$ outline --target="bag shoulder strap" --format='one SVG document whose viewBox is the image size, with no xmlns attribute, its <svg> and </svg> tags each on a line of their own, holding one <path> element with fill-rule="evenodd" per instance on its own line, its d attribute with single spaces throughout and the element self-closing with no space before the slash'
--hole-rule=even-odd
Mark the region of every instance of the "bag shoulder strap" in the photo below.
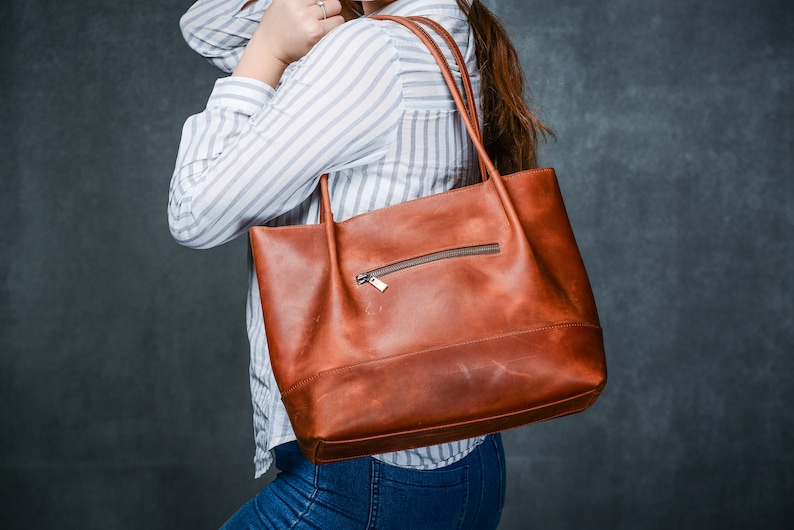
<svg viewBox="0 0 794 530">
<path fill-rule="evenodd" d="M 456 42 L 445 28 L 437 22 L 427 17 L 413 16 L 408 18 L 416 22 L 420 22 L 431 27 L 438 34 L 442 37 L 448 46 L 459 68 L 462 84 L 465 91 L 468 114 L 480 139 L 482 140 L 482 131 L 479 120 L 477 110 L 477 104 L 473 90 L 469 72 L 466 66 L 466 62 Z M 484 181 L 488 178 L 484 162 L 478 158 L 478 161 L 482 180 Z"/>
<path fill-rule="evenodd" d="M 458 65 L 461 77 L 461 83 L 465 92 L 465 101 L 467 105 L 467 112 L 474 125 L 476 130 L 480 133 L 479 120 L 477 113 L 477 108 L 469 72 L 466 66 L 466 62 L 456 42 L 448 31 L 439 23 L 429 18 L 418 16 L 412 16 L 407 19 L 416 22 L 420 22 L 425 25 L 429 26 L 444 40 Z M 446 60 L 445 60 L 443 65 L 438 65 L 452 72 L 450 66 Z M 419 29 L 424 32 L 420 24 Z M 434 47 L 438 47 L 433 43 Z"/>
<path fill-rule="evenodd" d="M 403 25 L 415 34 L 427 47 L 439 66 L 450 91 L 481 161 L 485 168 L 486 176 L 498 172 L 482 144 L 479 122 L 476 115 L 476 105 L 474 101 L 470 78 L 465 62 L 457 45 L 446 29 L 436 22 L 424 17 L 402 17 L 387 15 L 377 15 L 370 18 L 378 20 L 389 20 Z M 436 43 L 424 29 L 416 21 L 426 24 L 439 34 L 449 47 L 461 73 L 467 97 L 472 108 L 471 115 L 465 103 L 452 73 L 451 67 Z"/>
<path fill-rule="evenodd" d="M 393 21 L 404 26 L 414 33 L 427 47 L 439 66 L 441 71 L 463 120 L 469 135 L 478 154 L 483 181 L 494 175 L 499 177 L 499 173 L 488 155 L 482 142 L 476 103 L 474 96 L 469 73 L 464 59 L 454 39 L 445 28 L 436 22 L 426 17 L 403 17 L 388 15 L 375 15 L 371 19 Z M 460 71 L 468 106 L 466 104 L 456 82 L 450 65 L 437 43 L 417 22 L 425 24 L 437 32 L 449 47 L 457 65 Z M 333 214 L 331 208 L 327 179 L 329 175 L 325 174 L 320 177 L 321 201 L 320 223 L 333 224 Z"/>
</svg>

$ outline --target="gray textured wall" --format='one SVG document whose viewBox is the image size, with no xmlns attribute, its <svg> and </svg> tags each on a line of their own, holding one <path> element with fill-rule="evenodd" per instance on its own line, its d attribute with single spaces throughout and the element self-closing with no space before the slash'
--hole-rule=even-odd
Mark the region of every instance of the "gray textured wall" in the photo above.
<svg viewBox="0 0 794 530">
<path fill-rule="evenodd" d="M 608 351 L 610 382 L 598 404 L 583 414 L 506 433 L 510 486 L 503 529 L 782 528 L 794 517 L 793 327 L 794 217 L 794 104 L 794 10 L 784 0 L 655 0 L 559 1 L 495 0 L 489 3 L 509 23 L 539 103 L 560 137 L 546 149 L 542 162 L 556 167 L 599 303 Z M 182 43 L 176 21 L 189 2 L 28 1 L 0 6 L 3 72 L 0 81 L 0 216 L 3 281 L 0 308 L 0 528 L 76 528 L 127 529 L 215 528 L 262 485 L 254 481 L 243 310 L 245 283 L 245 240 L 201 253 L 183 249 L 169 239 L 165 219 L 166 194 L 184 117 L 202 108 L 216 74 Z"/>
</svg>

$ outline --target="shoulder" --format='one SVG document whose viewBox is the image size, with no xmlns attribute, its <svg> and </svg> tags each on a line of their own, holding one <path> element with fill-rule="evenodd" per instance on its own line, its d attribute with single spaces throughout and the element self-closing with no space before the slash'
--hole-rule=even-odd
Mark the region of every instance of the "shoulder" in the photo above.
<svg viewBox="0 0 794 530">
<path fill-rule="evenodd" d="M 362 78 L 369 77 L 376 73 L 380 76 L 398 79 L 401 74 L 399 56 L 392 38 L 377 21 L 363 18 L 350 21 L 335 29 L 325 36 L 308 54 L 295 64 L 290 76 L 306 83 L 317 84 L 331 83 L 345 85 L 359 83 Z"/>
<path fill-rule="evenodd" d="M 367 53 L 367 49 L 374 47 L 379 49 L 388 48 L 393 48 L 394 44 L 390 35 L 382 21 L 362 17 L 345 23 L 332 31 L 319 42 L 315 48 L 318 52 L 327 52 L 331 50 L 340 53 L 341 58 L 350 57 Z"/>
</svg>

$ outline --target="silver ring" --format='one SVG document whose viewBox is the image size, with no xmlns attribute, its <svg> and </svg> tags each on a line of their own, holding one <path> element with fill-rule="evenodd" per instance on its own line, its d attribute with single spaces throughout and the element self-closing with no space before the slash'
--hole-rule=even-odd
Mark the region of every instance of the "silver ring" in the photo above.
<svg viewBox="0 0 794 530">
<path fill-rule="evenodd" d="M 316 5 L 320 7 L 322 9 L 323 15 L 323 19 L 324 21 L 327 17 L 327 13 L 326 10 L 324 6 L 325 3 L 324 0 L 318 0 L 316 3 Z"/>
</svg>

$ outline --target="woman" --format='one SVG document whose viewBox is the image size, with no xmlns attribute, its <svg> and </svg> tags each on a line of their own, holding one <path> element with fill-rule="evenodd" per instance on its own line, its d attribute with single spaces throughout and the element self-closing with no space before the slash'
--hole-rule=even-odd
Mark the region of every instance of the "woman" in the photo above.
<svg viewBox="0 0 794 530">
<path fill-rule="evenodd" d="M 314 223 L 319 219 L 318 177 L 327 171 L 335 219 L 340 221 L 360 213 L 473 183 L 479 179 L 477 159 L 440 71 L 423 44 L 410 31 L 392 22 L 372 20 L 359 14 L 421 15 L 436 20 L 453 35 L 466 59 L 476 94 L 481 97 L 485 144 L 498 168 L 505 173 L 535 166 L 537 139 L 549 131 L 531 115 L 522 98 L 523 89 L 517 57 L 500 25 L 478 0 L 374 0 L 357 3 L 346 0 L 198 0 L 180 21 L 188 44 L 232 76 L 217 81 L 204 111 L 186 121 L 170 192 L 169 219 L 172 235 L 181 243 L 194 248 L 214 247 L 245 233 L 251 226 Z M 275 459 L 281 474 L 228 521 L 223 528 L 398 528 L 403 529 L 496 528 L 504 501 L 504 458 L 499 435 L 315 467 L 300 453 L 270 367 L 254 267 L 250 267 L 247 325 L 251 348 L 251 381 L 256 447 L 256 476 L 263 474 Z"/>
</svg>

